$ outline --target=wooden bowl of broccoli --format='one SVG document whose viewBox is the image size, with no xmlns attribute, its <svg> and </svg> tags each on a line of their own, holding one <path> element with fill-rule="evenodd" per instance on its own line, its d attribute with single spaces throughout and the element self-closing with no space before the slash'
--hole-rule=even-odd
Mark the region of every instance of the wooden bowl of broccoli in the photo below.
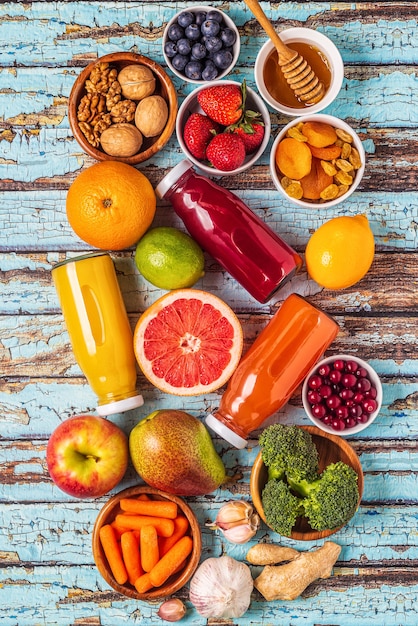
<svg viewBox="0 0 418 626">
<path fill-rule="evenodd" d="M 347 441 L 336 435 L 332 435 L 312 426 L 295 426 L 275 424 L 262 431 L 259 439 L 260 449 L 253 466 L 250 479 L 250 491 L 254 506 L 266 525 L 279 534 L 297 540 L 312 541 L 324 538 L 336 532 L 350 521 L 360 505 L 364 486 L 363 472 L 358 456 Z"/>
</svg>

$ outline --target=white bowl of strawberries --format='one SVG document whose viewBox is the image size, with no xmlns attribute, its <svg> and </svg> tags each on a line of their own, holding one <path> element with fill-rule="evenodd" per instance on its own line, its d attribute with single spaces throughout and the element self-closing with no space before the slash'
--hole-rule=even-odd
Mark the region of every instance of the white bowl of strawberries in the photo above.
<svg viewBox="0 0 418 626">
<path fill-rule="evenodd" d="M 270 115 L 263 101 L 245 82 L 241 83 L 233 81 L 222 80 L 203 85 L 197 88 L 186 97 L 179 109 L 176 124 L 177 139 L 187 158 L 196 165 L 201 172 L 214 177 L 239 174 L 253 165 L 263 153 L 270 138 L 271 128 Z"/>
</svg>

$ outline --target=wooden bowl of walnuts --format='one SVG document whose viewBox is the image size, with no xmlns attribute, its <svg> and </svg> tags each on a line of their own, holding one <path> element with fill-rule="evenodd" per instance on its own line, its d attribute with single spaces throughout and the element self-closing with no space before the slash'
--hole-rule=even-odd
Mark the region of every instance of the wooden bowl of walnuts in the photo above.
<svg viewBox="0 0 418 626">
<path fill-rule="evenodd" d="M 147 160 L 159 151 L 169 140 L 174 130 L 178 107 L 177 96 L 173 83 L 161 66 L 150 58 L 130 52 L 119 52 L 106 55 L 89 64 L 76 79 L 70 94 L 68 108 L 70 126 L 77 141 L 86 153 L 97 160 L 117 160 L 133 165 Z"/>
</svg>

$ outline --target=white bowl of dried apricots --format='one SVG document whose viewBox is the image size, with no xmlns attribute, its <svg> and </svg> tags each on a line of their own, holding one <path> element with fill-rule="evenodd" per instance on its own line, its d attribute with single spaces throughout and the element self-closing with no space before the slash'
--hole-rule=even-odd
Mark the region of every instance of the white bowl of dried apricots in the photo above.
<svg viewBox="0 0 418 626">
<path fill-rule="evenodd" d="M 363 176 L 365 167 L 365 151 L 359 136 L 347 123 L 333 116 L 325 114 L 317 114 L 295 119 L 283 128 L 274 141 L 270 157 L 270 170 L 275 187 L 292 203 L 305 208 L 329 208 L 345 200 L 356 190 Z"/>
</svg>

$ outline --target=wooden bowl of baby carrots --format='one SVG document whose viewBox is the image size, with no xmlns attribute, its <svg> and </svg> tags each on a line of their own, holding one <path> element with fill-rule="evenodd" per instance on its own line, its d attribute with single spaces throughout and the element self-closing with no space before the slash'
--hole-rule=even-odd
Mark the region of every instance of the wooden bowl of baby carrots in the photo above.
<svg viewBox="0 0 418 626">
<path fill-rule="evenodd" d="M 191 508 L 180 497 L 146 486 L 138 486 L 126 489 L 111 498 L 102 508 L 94 525 L 92 543 L 94 559 L 101 575 L 111 587 L 123 595 L 140 600 L 153 600 L 166 598 L 182 588 L 190 579 L 197 567 L 201 554 L 201 534 L 199 524 Z"/>
</svg>

